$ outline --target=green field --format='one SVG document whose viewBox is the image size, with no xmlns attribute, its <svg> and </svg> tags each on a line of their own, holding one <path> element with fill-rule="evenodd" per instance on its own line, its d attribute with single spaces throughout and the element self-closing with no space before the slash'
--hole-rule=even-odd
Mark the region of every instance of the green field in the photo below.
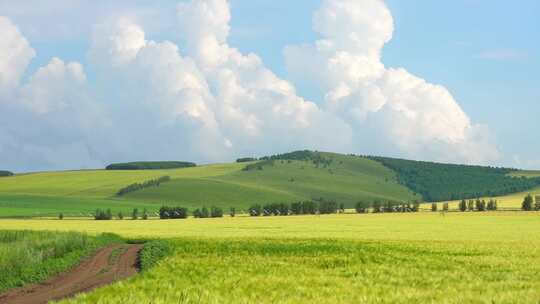
<svg viewBox="0 0 540 304">
<path fill-rule="evenodd" d="M 51 220 L 0 220 L 0 229 L 74 230 L 91 233 L 115 232 L 127 238 L 167 238 L 174 249 L 173 253 L 151 269 L 134 278 L 105 287 L 64 302 L 69 303 L 99 302 L 104 303 L 303 303 L 307 302 L 328 303 L 536 303 L 540 297 L 540 265 L 537 261 L 540 254 L 540 212 L 437 213 L 422 212 L 407 214 L 385 214 L 276 217 L 133 221 Z"/>
<path fill-rule="evenodd" d="M 255 203 L 291 202 L 321 198 L 337 201 L 351 207 L 359 200 L 371 200 L 376 199 L 402 201 L 421 199 L 406 188 L 397 183 L 393 172 L 379 163 L 368 159 L 329 153 L 323 154 L 334 161 L 328 166 L 318 166 L 309 161 L 275 161 L 273 166 L 265 166 L 263 170 L 242 171 L 248 163 L 219 164 L 180 169 L 164 170 L 121 171 L 99 170 L 52 172 L 25 174 L 0 179 L 0 217 L 27 216 L 55 216 L 62 212 L 67 216 L 86 216 L 98 208 L 105 209 L 110 208 L 115 213 L 119 211 L 129 214 L 132 208 L 148 208 L 152 213 L 165 204 L 182 206 L 192 208 L 204 206 L 217 206 L 226 209 L 233 207 L 244 209 Z M 160 186 L 133 192 L 121 197 L 114 196 L 118 190 L 130 184 L 156 178 L 169 175 L 173 180 Z"/>
</svg>

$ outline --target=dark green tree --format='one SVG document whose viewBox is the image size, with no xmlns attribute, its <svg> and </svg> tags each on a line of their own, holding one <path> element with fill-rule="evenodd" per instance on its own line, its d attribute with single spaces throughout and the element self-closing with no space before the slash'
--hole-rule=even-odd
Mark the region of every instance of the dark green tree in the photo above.
<svg viewBox="0 0 540 304">
<path fill-rule="evenodd" d="M 540 195 L 537 195 L 535 198 L 535 209 L 536 211 L 540 211 Z"/>
<path fill-rule="evenodd" d="M 139 216 L 139 212 L 137 208 L 134 208 L 132 212 L 132 217 L 131 215 L 132 220 L 137 220 Z"/>
<path fill-rule="evenodd" d="M 235 217 L 236 215 L 236 211 L 235 207 L 231 207 L 229 211 L 230 218 L 231 217 Z"/>
<path fill-rule="evenodd" d="M 431 210 L 433 212 L 437 212 L 438 207 L 436 203 L 432 203 Z"/>
<path fill-rule="evenodd" d="M 465 199 L 462 199 L 460 203 L 459 204 L 459 210 L 463 212 L 467 211 L 467 203 Z"/>
<path fill-rule="evenodd" d="M 527 211 L 531 211 L 533 208 L 533 198 L 531 194 L 528 194 L 524 199 L 522 205 L 522 210 Z"/>
</svg>

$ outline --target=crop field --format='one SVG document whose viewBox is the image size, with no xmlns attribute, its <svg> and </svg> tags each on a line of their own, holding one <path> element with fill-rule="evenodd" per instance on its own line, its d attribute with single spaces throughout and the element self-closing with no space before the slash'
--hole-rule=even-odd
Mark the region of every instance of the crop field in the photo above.
<svg viewBox="0 0 540 304">
<path fill-rule="evenodd" d="M 540 266 L 537 262 L 540 251 L 540 212 L 433 213 L 422 212 L 409 214 L 328 215 L 323 216 L 271 217 L 252 218 L 246 217 L 211 219 L 114 221 L 70 220 L 0 220 L 0 229 L 29 229 L 63 231 L 82 231 L 90 233 L 114 232 L 128 238 L 163 238 L 170 242 L 173 252 L 154 267 L 131 279 L 105 287 L 61 303 L 86 303 L 90 302 L 117 303 L 253 303 L 287 303 L 310 302 L 335 303 L 536 303 L 540 296 Z"/>
</svg>

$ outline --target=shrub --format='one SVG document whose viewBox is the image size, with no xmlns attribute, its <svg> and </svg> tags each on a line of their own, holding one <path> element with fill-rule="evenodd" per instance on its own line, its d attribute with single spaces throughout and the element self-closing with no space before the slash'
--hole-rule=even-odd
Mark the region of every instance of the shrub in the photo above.
<svg viewBox="0 0 540 304">
<path fill-rule="evenodd" d="M 229 211 L 230 218 L 231 217 L 235 217 L 236 213 L 236 209 L 233 207 L 231 207 Z"/>
<path fill-rule="evenodd" d="M 540 211 L 540 195 L 537 195 L 535 198 L 535 209 L 536 211 Z"/>
<path fill-rule="evenodd" d="M 378 213 L 382 212 L 382 205 L 380 201 L 378 200 L 374 200 L 373 205 L 372 203 L 373 213 Z"/>
<path fill-rule="evenodd" d="M 443 205 L 443 211 L 445 212 L 449 211 L 449 203 L 447 202 L 446 201 Z"/>
<path fill-rule="evenodd" d="M 59 213 L 58 219 L 61 220 L 65 219 L 64 218 L 64 217 L 63 213 Z"/>
<path fill-rule="evenodd" d="M 162 206 L 159 211 L 160 220 L 161 219 L 186 219 L 188 214 L 188 212 L 187 208 L 178 207 L 174 207 Z"/>
<path fill-rule="evenodd" d="M 119 220 L 123 220 L 124 218 L 124 217 L 122 212 L 118 212 L 117 216 Z"/>
<path fill-rule="evenodd" d="M 112 220 L 112 214 L 110 209 L 105 210 L 97 209 L 94 216 L 95 220 Z"/>
<path fill-rule="evenodd" d="M 438 208 L 437 204 L 436 203 L 432 203 L 432 204 L 431 208 L 432 212 L 436 212 Z"/>
<path fill-rule="evenodd" d="M 524 200 L 522 204 L 522 210 L 527 211 L 531 211 L 533 208 L 533 198 L 531 194 L 528 194 L 524 199 Z"/>
<path fill-rule="evenodd" d="M 420 203 L 418 201 L 414 201 L 416 202 L 413 202 L 411 210 L 411 212 L 417 212 L 419 211 Z"/>
<path fill-rule="evenodd" d="M 490 211 L 496 211 L 497 209 L 497 201 L 493 199 L 490 199 L 488 203 L 487 204 L 487 210 Z"/>
</svg>

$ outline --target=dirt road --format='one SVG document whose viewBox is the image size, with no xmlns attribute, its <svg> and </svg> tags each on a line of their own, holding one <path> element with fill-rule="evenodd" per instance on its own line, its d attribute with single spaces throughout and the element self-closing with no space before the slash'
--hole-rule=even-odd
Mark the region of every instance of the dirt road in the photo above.
<svg viewBox="0 0 540 304">
<path fill-rule="evenodd" d="M 142 245 L 131 245 L 124 244 L 120 245 L 114 245 L 101 249 L 93 256 L 82 262 L 81 264 L 70 271 L 52 278 L 45 282 L 12 290 L 4 294 L 0 295 L 0 304 L 29 304 L 46 303 L 52 300 L 57 300 L 69 297 L 82 292 L 86 292 L 101 286 L 130 277 L 137 273 L 137 261 L 139 252 L 142 248 Z"/>
</svg>

